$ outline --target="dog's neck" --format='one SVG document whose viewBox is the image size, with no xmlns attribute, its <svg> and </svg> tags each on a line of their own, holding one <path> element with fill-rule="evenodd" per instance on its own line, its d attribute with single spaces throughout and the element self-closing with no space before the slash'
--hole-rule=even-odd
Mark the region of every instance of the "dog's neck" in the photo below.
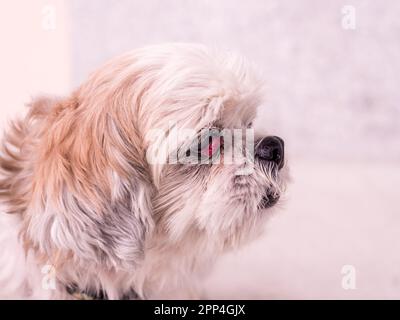
<svg viewBox="0 0 400 320">
<path fill-rule="evenodd" d="M 82 289 L 77 285 L 75 284 L 70 284 L 65 286 L 65 289 L 68 294 L 74 299 L 79 300 L 107 300 L 109 299 L 107 294 L 105 290 Z M 123 294 L 118 298 L 121 300 L 136 300 L 140 299 L 139 295 L 136 293 L 134 289 L 130 289 L 129 291 Z"/>
</svg>

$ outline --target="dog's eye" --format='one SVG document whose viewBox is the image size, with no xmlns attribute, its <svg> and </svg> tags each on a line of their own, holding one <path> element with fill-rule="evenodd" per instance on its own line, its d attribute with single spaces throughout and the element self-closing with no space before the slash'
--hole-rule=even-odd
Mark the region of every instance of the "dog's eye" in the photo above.
<svg viewBox="0 0 400 320">
<path fill-rule="evenodd" d="M 192 164 L 209 164 L 210 160 L 217 159 L 224 145 L 224 141 L 221 135 L 219 130 L 215 129 L 210 129 L 202 133 L 198 140 L 189 147 L 185 152 L 186 156 L 184 162 Z"/>
<path fill-rule="evenodd" d="M 217 154 L 219 154 L 220 151 L 223 146 L 223 136 L 222 138 L 219 134 L 217 135 L 210 135 L 205 138 L 206 140 L 199 144 L 199 148 L 201 156 L 210 158 Z"/>
</svg>

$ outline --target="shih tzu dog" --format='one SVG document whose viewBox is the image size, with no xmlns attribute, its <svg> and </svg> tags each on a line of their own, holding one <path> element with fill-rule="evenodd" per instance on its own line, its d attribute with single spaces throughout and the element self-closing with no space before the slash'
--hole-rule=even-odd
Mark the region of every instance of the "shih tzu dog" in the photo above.
<svg viewBox="0 0 400 320">
<path fill-rule="evenodd" d="M 24 118 L 15 122 L 6 130 L 0 155 L 0 195 L 5 213 L 0 214 L 0 297 L 30 299 L 72 299 L 76 298 L 113 299 L 199 298 L 199 279 L 205 276 L 218 256 L 255 238 L 261 233 L 263 224 L 284 191 L 286 178 L 283 140 L 275 136 L 259 136 L 253 132 L 252 123 L 261 100 L 261 85 L 249 64 L 241 57 L 192 44 L 168 44 L 135 50 L 112 60 L 90 76 L 88 80 L 67 98 L 38 98 L 32 102 Z"/>
</svg>

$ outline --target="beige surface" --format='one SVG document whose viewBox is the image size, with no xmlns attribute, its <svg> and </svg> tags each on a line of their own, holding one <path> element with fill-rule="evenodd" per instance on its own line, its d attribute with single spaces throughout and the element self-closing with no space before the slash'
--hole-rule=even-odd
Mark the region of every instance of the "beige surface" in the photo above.
<svg viewBox="0 0 400 320">
<path fill-rule="evenodd" d="M 315 298 L 340 299 L 372 299 L 393 298 L 400 299 L 400 214 L 399 197 L 400 173 L 399 166 L 394 164 L 324 163 L 292 163 L 293 184 L 289 188 L 289 193 L 282 211 L 274 216 L 267 226 L 266 233 L 263 238 L 237 253 L 229 255 L 221 260 L 208 284 L 208 293 L 210 298 L 305 299 Z M 344 290 L 341 285 L 342 281 L 341 269 L 345 265 L 354 265 L 356 272 L 356 290 Z"/>
</svg>

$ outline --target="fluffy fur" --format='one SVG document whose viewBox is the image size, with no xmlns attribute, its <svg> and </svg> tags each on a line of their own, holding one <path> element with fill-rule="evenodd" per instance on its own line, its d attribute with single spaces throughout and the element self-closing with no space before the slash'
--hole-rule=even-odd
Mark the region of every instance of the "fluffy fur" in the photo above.
<svg viewBox="0 0 400 320">
<path fill-rule="evenodd" d="M 197 279 L 205 275 L 219 255 L 248 241 L 260 234 L 264 220 L 272 209 L 264 209 L 259 206 L 266 191 L 279 196 L 284 190 L 285 171 L 251 160 L 243 151 L 236 154 L 244 159 L 241 164 L 190 165 L 165 163 L 164 159 L 187 141 L 175 133 L 177 128 L 191 128 L 198 132 L 204 127 L 245 128 L 251 125 L 260 101 L 261 86 L 244 59 L 230 53 L 225 53 L 190 44 L 170 44 L 139 49 L 112 60 L 90 76 L 88 80 L 67 98 L 40 98 L 33 101 L 26 116 L 12 124 L 5 134 L 0 159 L 0 196 L 8 215 L 2 214 L 0 220 L 0 296 L 12 298 L 45 298 L 66 299 L 73 298 L 65 288 L 72 283 L 82 290 L 104 291 L 110 299 L 120 299 L 133 289 L 140 298 L 198 298 Z M 251 161 L 255 171 L 245 176 L 236 173 Z M 165 136 L 155 141 L 149 133 L 155 128 L 166 131 Z M 146 156 L 150 148 L 158 162 L 152 165 Z M 55 286 L 46 285 L 49 276 L 54 276 Z"/>
</svg>

